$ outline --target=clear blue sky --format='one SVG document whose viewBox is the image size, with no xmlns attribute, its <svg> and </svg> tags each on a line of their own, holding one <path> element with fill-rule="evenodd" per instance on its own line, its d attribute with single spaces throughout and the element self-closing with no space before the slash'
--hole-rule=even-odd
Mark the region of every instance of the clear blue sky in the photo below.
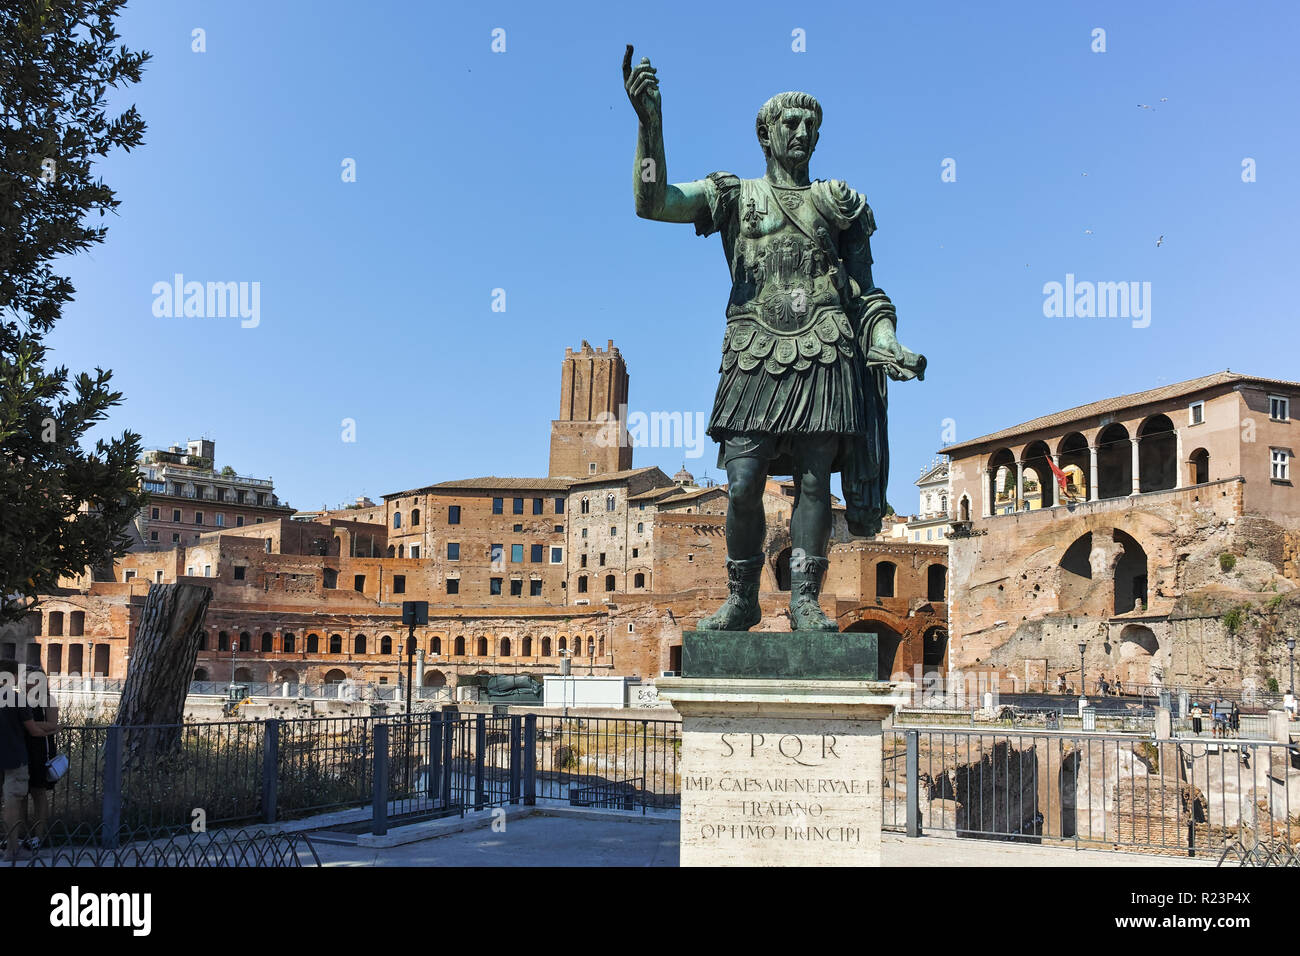
<svg viewBox="0 0 1300 956">
<path fill-rule="evenodd" d="M 758 105 L 778 90 L 805 89 L 820 98 L 826 115 L 811 174 L 849 181 L 876 210 L 875 280 L 897 303 L 900 340 L 930 358 L 928 380 L 891 389 L 891 500 L 903 513 L 916 508 L 912 482 L 940 444 L 946 417 L 959 441 L 1075 404 L 1229 368 L 1267 376 L 1300 379 L 1297 301 L 1299 7 L 1292 3 L 535 4 L 136 1 L 121 24 L 127 44 L 154 53 L 143 83 L 128 92 L 149 124 L 145 147 L 99 167 L 123 202 L 104 245 L 69 265 L 79 294 L 52 338 L 56 360 L 75 369 L 106 365 L 126 397 L 108 428 L 139 430 L 149 448 L 204 435 L 216 440 L 218 463 L 276 481 L 280 495 L 302 509 L 469 475 L 543 475 L 564 347 L 613 338 L 630 365 L 632 409 L 708 413 L 715 388 L 728 280 L 719 238 L 634 217 L 630 187 L 636 120 L 621 88 L 620 62 L 627 41 L 659 67 L 670 179 L 691 180 L 720 169 L 757 177 L 763 165 L 752 127 Z M 237 319 L 154 318 L 152 286 L 180 272 L 189 280 L 260 282 L 261 325 L 242 329 Z M 1042 286 L 1070 273 L 1082 280 L 1151 282 L 1151 321 L 1044 318 Z M 680 449 L 637 449 L 636 464 L 678 469 Z M 688 468 L 718 477 L 712 444 Z M 1258 182 L 1242 183 L 1242 158 L 1256 159 Z M 340 181 L 343 158 L 357 160 L 357 183 Z M 190 52 L 193 28 L 206 30 L 206 53 Z M 493 288 L 506 289 L 507 312 L 491 311 Z M 492 53 L 492 29 L 506 30 L 506 53 Z M 957 182 L 941 182 L 943 159 L 955 159 Z M 355 419 L 357 442 L 342 442 L 342 419 Z M 1090 51 L 1096 27 L 1105 29 L 1107 53 Z M 791 51 L 793 29 L 806 31 L 806 52 Z"/>
</svg>

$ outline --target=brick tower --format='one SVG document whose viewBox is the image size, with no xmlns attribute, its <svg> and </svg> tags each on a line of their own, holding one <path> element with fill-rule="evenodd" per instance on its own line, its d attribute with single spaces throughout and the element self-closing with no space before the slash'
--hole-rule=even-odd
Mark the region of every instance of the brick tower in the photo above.
<svg viewBox="0 0 1300 956">
<path fill-rule="evenodd" d="M 607 349 L 594 348 L 584 339 L 580 350 L 566 349 L 562 367 L 562 385 L 559 417 L 552 422 L 549 473 L 551 477 L 580 478 L 630 469 L 632 465 L 632 449 L 625 430 L 625 420 L 629 378 L 624 360 L 609 339 Z"/>
</svg>

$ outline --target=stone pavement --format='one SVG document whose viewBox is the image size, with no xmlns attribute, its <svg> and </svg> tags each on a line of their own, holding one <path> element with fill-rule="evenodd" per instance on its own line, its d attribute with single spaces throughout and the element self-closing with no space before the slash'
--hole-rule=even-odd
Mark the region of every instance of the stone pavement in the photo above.
<svg viewBox="0 0 1300 956">
<path fill-rule="evenodd" d="M 669 867 L 678 865 L 679 824 L 676 818 L 632 815 L 596 810 L 573 811 L 540 807 L 536 812 L 513 811 L 502 832 L 493 832 L 487 812 L 467 823 L 473 828 L 392 846 L 341 845 L 313 842 L 324 866 L 411 866 L 430 867 L 517 866 L 580 867 L 596 866 Z M 934 837 L 908 839 L 897 833 L 885 833 L 881 844 L 885 866 L 952 867 L 1086 867 L 1211 866 L 1217 861 L 1121 852 L 1020 845 L 991 841 Z M 405 839 L 398 829 L 389 838 Z"/>
</svg>

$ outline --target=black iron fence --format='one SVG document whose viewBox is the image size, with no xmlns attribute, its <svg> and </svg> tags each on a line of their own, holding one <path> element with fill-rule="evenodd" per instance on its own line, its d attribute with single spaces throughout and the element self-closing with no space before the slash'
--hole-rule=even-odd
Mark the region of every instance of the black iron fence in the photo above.
<svg viewBox="0 0 1300 956">
<path fill-rule="evenodd" d="M 57 842 L 60 834 L 95 834 L 95 840 L 110 844 L 142 829 L 178 831 L 274 823 L 334 810 L 371 806 L 377 833 L 397 818 L 456 813 L 508 804 L 556 801 L 579 806 L 615 806 L 630 810 L 679 806 L 680 722 L 660 720 L 548 716 L 535 714 L 493 715 L 444 711 L 424 714 L 237 721 L 138 727 L 82 726 L 61 728 L 56 738 L 58 750 L 69 758 L 69 770 L 50 792 L 52 828 L 46 839 Z"/>
<path fill-rule="evenodd" d="M 1068 846 L 1219 857 L 1228 848 L 1244 838 L 1293 845 L 1300 839 L 1300 800 L 1294 792 L 1300 756 L 1292 745 L 1240 740 L 1158 739 L 1086 734 L 918 729 L 887 732 L 884 739 L 883 822 L 885 828 L 920 834 Z"/>
<path fill-rule="evenodd" d="M 320 867 L 320 858 L 307 835 L 257 827 L 204 832 L 138 829 L 109 838 L 97 827 L 79 827 L 70 832 L 56 823 L 42 849 L 17 862 L 27 866 L 41 868 L 89 866 L 98 867 L 277 868 Z"/>
</svg>

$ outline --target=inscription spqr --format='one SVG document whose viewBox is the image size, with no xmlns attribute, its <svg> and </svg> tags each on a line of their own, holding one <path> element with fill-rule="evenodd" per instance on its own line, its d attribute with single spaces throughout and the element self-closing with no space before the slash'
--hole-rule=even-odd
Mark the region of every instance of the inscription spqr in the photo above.
<svg viewBox="0 0 1300 956">
<path fill-rule="evenodd" d="M 682 844 L 684 857 L 706 865 L 761 863 L 775 850 L 787 864 L 809 863 L 872 866 L 878 859 L 880 796 L 879 739 L 863 721 L 820 721 L 807 732 L 791 732 L 788 719 L 703 717 L 701 723 L 718 725 L 689 732 L 684 751 Z"/>
</svg>

